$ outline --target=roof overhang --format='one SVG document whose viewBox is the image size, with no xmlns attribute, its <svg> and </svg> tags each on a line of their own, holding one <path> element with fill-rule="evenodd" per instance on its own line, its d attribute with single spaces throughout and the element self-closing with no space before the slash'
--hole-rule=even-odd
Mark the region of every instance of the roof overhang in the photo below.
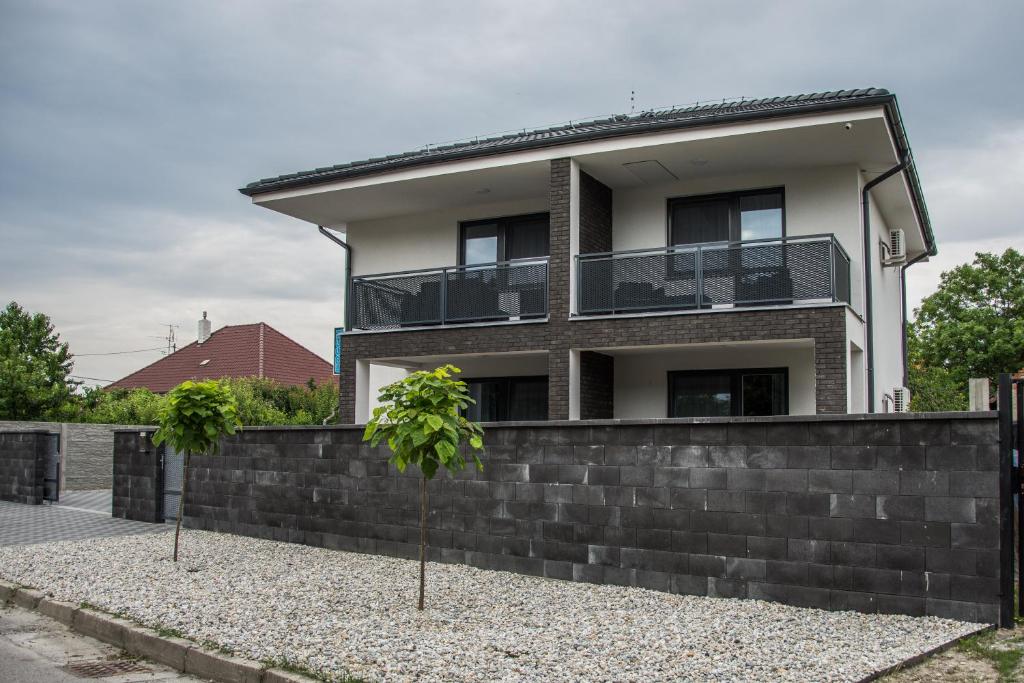
<svg viewBox="0 0 1024 683">
<path fill-rule="evenodd" d="M 467 205 L 547 196 L 550 159 L 570 156 L 577 159 L 587 171 L 613 188 L 641 182 L 622 167 L 623 163 L 655 158 L 678 178 L 759 170 L 856 163 L 869 178 L 883 173 L 905 157 L 909 162 L 906 172 L 879 186 L 871 193 L 892 224 L 919 227 L 908 246 L 936 254 L 932 230 L 895 97 L 888 94 L 777 109 L 732 112 L 693 120 L 641 122 L 624 129 L 599 129 L 509 143 L 386 160 L 374 166 L 318 172 L 267 182 L 240 190 L 257 204 L 315 224 L 336 226 L 355 221 Z M 700 168 L 690 162 L 708 159 L 714 162 Z"/>
</svg>

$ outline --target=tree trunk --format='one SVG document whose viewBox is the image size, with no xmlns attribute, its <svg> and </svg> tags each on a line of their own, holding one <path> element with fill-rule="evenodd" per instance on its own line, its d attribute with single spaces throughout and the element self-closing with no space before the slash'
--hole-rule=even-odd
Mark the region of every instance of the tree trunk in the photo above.
<svg viewBox="0 0 1024 683">
<path fill-rule="evenodd" d="M 420 489 L 420 548 L 419 548 L 420 572 L 418 609 L 423 611 L 424 607 L 425 579 L 425 570 L 427 539 L 427 511 L 428 507 L 427 488 L 427 479 L 425 475 L 421 476 Z"/>
<path fill-rule="evenodd" d="M 190 458 L 190 451 L 185 451 L 182 487 L 177 515 L 175 535 L 174 543 L 173 560 L 176 564 L 178 558 L 179 538 L 185 498 L 187 490 L 189 462 Z"/>
</svg>

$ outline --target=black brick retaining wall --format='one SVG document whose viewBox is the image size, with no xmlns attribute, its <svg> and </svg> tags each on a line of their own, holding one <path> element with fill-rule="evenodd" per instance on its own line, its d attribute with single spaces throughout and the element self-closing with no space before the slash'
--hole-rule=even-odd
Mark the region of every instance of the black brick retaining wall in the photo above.
<svg viewBox="0 0 1024 683">
<path fill-rule="evenodd" d="M 689 594 L 757 598 L 819 608 L 935 615 L 996 623 L 999 599 L 998 432 L 993 414 L 963 414 L 622 422 L 600 421 L 489 426 L 484 471 L 431 482 L 430 542 L 432 559 L 571 580 L 628 585 Z M 342 549 L 414 557 L 418 535 L 416 477 L 398 474 L 386 464 L 387 451 L 362 445 L 357 428 L 250 429 L 226 441 L 219 457 L 195 457 L 185 513 L 188 526 Z M 118 448 L 137 449 L 126 439 L 118 439 Z"/>
<path fill-rule="evenodd" d="M 45 430 L 0 432 L 0 500 L 28 504 L 41 504 L 44 499 L 45 458 L 49 442 L 53 438 L 53 433 Z"/>
</svg>

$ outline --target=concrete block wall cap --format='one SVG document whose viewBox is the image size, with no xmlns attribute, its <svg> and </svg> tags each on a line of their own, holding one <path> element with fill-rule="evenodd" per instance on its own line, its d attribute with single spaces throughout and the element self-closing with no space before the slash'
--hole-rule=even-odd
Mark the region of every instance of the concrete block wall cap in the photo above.
<svg viewBox="0 0 1024 683">
<path fill-rule="evenodd" d="M 27 609 L 36 609 L 40 600 L 44 597 L 43 593 L 29 588 L 18 587 L 13 596 L 13 603 L 17 606 Z"/>
<path fill-rule="evenodd" d="M 40 613 L 68 626 L 72 626 L 75 613 L 79 608 L 74 604 L 44 597 L 38 603 L 37 609 Z"/>
<path fill-rule="evenodd" d="M 262 683 L 264 667 L 257 663 L 230 655 L 193 647 L 186 652 L 184 673 L 227 683 Z"/>
<path fill-rule="evenodd" d="M 187 652 L 195 646 L 192 642 L 181 638 L 160 636 L 156 632 L 144 627 L 133 625 L 125 628 L 124 643 L 124 649 L 133 654 L 142 656 L 180 671 L 185 670 Z"/>
<path fill-rule="evenodd" d="M 885 421 L 932 420 L 946 420 L 951 419 L 966 420 L 995 419 L 999 414 L 995 411 L 970 412 L 909 413 L 800 415 L 749 417 L 670 418 L 570 420 L 483 422 L 484 429 L 521 428 L 552 428 L 602 426 L 636 426 L 730 424 L 759 424 Z M 347 425 L 282 425 L 245 427 L 245 432 L 334 431 L 363 431 L 365 424 Z"/>
</svg>

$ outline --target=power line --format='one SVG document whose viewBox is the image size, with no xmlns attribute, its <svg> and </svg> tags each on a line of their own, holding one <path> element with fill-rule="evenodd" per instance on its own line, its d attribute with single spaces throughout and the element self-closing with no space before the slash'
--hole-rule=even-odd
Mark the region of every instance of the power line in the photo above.
<svg viewBox="0 0 1024 683">
<path fill-rule="evenodd" d="M 113 352 L 93 353 L 74 353 L 73 355 L 77 357 L 90 356 L 98 356 L 117 355 L 156 351 L 164 351 L 164 348 L 148 348 L 150 349 L 145 349 L 122 351 Z"/>
<path fill-rule="evenodd" d="M 82 376 L 70 374 L 67 376 L 75 379 L 88 380 L 102 382 L 113 382 L 113 380 Z"/>
</svg>

